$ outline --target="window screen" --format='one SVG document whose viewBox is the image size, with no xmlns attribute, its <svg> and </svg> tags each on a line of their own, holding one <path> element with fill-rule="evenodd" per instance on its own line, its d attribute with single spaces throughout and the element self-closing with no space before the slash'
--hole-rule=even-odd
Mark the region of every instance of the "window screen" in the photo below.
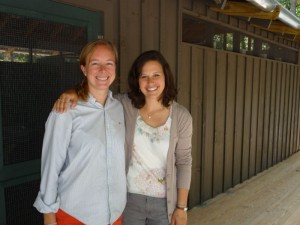
<svg viewBox="0 0 300 225">
<path fill-rule="evenodd" d="M 206 21 L 198 18 L 183 14 L 182 25 L 182 40 L 185 42 L 209 47 L 229 51 L 237 52 L 249 55 L 257 56 L 263 58 L 267 58 L 280 61 L 297 64 L 298 62 L 298 52 L 263 40 L 257 37 L 252 36 L 247 34 L 244 34 L 242 30 L 238 31 L 229 28 L 224 26 Z"/>
<path fill-rule="evenodd" d="M 39 188 L 40 180 L 35 180 L 37 181 L 32 181 L 23 183 L 18 185 L 11 186 L 4 189 L 5 197 L 6 219 L 6 225 L 24 225 L 43 224 L 43 214 L 39 213 L 32 205 L 37 195 Z"/>
<path fill-rule="evenodd" d="M 73 86 L 81 81 L 82 75 L 80 70 L 78 56 L 81 49 L 87 41 L 87 28 L 78 26 L 71 25 L 11 14 L 0 12 L 0 94 L 2 125 L 2 134 L 3 164 L 8 165 L 40 158 L 44 131 L 44 125 L 54 102 L 62 91 Z"/>
</svg>

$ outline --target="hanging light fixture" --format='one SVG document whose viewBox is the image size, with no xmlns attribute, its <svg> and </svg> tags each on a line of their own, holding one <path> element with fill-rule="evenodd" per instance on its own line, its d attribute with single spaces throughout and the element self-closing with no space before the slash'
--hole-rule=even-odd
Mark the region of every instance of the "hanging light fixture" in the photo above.
<svg viewBox="0 0 300 225">
<path fill-rule="evenodd" d="M 262 10 L 266 12 L 272 12 L 278 4 L 273 1 L 275 0 L 246 0 L 256 6 Z"/>
<path fill-rule="evenodd" d="M 262 10 L 266 12 L 272 12 L 276 7 L 278 4 L 281 7 L 278 19 L 282 22 L 296 29 L 300 29 L 300 19 L 293 14 L 288 10 L 281 5 L 280 3 L 275 0 L 246 0 L 256 6 Z"/>
</svg>

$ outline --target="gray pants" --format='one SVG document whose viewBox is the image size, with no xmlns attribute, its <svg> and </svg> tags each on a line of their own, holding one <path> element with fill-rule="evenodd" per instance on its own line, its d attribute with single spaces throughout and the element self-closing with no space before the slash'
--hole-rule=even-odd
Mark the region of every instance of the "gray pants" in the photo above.
<svg viewBox="0 0 300 225">
<path fill-rule="evenodd" d="M 166 198 L 160 198 L 150 197 L 143 195 L 128 193 L 127 196 L 127 203 L 122 218 L 122 225 L 169 225 L 167 210 L 167 203 Z"/>
</svg>

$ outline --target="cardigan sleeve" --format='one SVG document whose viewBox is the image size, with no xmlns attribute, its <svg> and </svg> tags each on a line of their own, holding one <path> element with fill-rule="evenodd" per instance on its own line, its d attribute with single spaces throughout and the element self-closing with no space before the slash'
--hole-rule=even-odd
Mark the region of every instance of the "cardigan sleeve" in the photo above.
<svg viewBox="0 0 300 225">
<path fill-rule="evenodd" d="M 191 178 L 192 158 L 191 154 L 192 144 L 192 118 L 190 114 L 187 109 L 179 105 L 179 109 L 177 121 L 178 137 L 177 143 L 175 151 L 175 161 L 177 172 L 177 188 L 181 188 L 188 189 L 190 188 Z"/>
</svg>

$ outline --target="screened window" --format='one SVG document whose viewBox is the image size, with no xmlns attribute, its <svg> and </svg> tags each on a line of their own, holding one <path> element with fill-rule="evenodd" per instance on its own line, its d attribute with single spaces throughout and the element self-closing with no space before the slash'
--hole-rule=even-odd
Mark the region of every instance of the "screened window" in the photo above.
<svg viewBox="0 0 300 225">
<path fill-rule="evenodd" d="M 44 124 L 51 109 L 54 101 L 62 91 L 73 86 L 81 81 L 82 75 L 79 66 L 78 56 L 81 49 L 87 41 L 87 28 L 79 26 L 47 21 L 41 19 L 33 18 L 0 12 L 0 69 L 1 73 L 0 80 L 2 127 L 3 149 L 3 164 L 8 165 L 40 158 L 44 131 Z"/>
<path fill-rule="evenodd" d="M 81 82 L 83 76 L 80 70 L 78 57 L 82 47 L 90 40 L 103 36 L 103 13 L 88 10 L 48 0 L 1 0 L 0 7 L 0 197 L 0 224 L 13 225 L 19 225 L 43 224 L 43 215 L 32 206 L 39 189 L 40 177 L 40 160 L 46 120 L 52 108 L 54 102 L 62 91 L 72 87 Z"/>
<path fill-rule="evenodd" d="M 185 42 L 209 47 L 229 51 L 237 52 L 250 55 L 266 58 L 287 62 L 296 64 L 298 61 L 298 56 L 297 52 L 277 45 L 269 42 L 263 41 L 260 39 L 231 29 L 190 16 L 183 14 L 182 40 Z"/>
</svg>

